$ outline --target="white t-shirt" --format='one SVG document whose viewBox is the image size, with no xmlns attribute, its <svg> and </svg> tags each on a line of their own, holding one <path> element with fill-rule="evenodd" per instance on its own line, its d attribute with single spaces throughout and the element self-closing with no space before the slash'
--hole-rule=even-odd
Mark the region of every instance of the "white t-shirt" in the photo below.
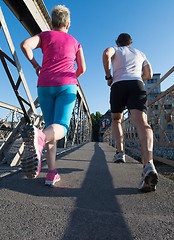
<svg viewBox="0 0 174 240">
<path fill-rule="evenodd" d="M 145 55 L 145 54 L 134 48 L 125 46 L 123 47 L 112 47 L 115 49 L 115 53 L 112 58 L 113 74 L 113 80 L 112 85 L 116 82 L 126 80 L 141 80 L 142 82 L 142 76 L 141 78 L 142 72 L 142 67 L 148 64 L 150 64 Z"/>
</svg>

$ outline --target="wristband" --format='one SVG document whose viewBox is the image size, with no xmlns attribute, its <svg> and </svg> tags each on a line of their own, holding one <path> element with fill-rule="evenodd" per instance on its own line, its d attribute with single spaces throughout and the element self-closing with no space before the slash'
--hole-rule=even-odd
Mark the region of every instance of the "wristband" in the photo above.
<svg viewBox="0 0 174 240">
<path fill-rule="evenodd" d="M 111 74 L 109 77 L 105 76 L 105 79 L 108 80 L 112 80 L 113 78 Z"/>
<path fill-rule="evenodd" d="M 33 68 L 36 69 L 40 66 L 38 64 L 36 67 Z"/>
</svg>

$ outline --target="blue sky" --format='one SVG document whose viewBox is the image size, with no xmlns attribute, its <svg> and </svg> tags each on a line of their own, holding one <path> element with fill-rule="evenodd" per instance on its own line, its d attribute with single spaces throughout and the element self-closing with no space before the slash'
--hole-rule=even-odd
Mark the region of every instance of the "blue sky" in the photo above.
<svg viewBox="0 0 174 240">
<path fill-rule="evenodd" d="M 173 65 L 174 46 L 173 42 L 174 36 L 173 26 L 174 18 L 173 12 L 174 6 L 174 0 L 148 0 L 144 1 L 138 0 L 127 0 L 123 1 L 111 0 L 106 1 L 102 0 L 90 0 L 86 1 L 72 0 L 74 1 L 66 0 L 62 1 L 52 0 L 43 0 L 50 14 L 53 7 L 59 4 L 65 5 L 70 9 L 71 15 L 71 26 L 68 33 L 72 35 L 81 43 L 84 52 L 87 68 L 86 73 L 79 78 L 80 83 L 84 93 L 91 113 L 99 112 L 103 115 L 109 108 L 109 100 L 110 88 L 108 87 L 104 78 L 105 74 L 103 69 L 102 60 L 102 52 L 108 47 L 115 46 L 115 40 L 119 34 L 124 32 L 128 33 L 132 36 L 133 42 L 132 46 L 145 53 L 152 66 L 153 73 L 161 73 L 162 77 Z M 28 33 L 4 3 L 2 0 L 0 4 L 14 44 L 28 85 L 33 99 L 37 96 L 36 88 L 37 78 L 33 69 L 30 64 L 25 58 L 22 53 L 19 46 L 21 41 L 29 37 Z M 19 106 L 8 79 L 5 74 L 0 61 L 0 80 L 1 84 L 0 93 L 0 101 L 6 102 L 15 106 Z M 9 49 L 4 37 L 2 30 L 0 32 L 0 48 L 10 55 Z M 166 89 L 173 84 L 173 77 L 171 77 L 162 84 L 162 90 Z M 42 59 L 41 50 L 36 50 L 35 54 L 38 61 L 41 65 Z M 0 108 L 0 117 L 4 112 Z"/>
</svg>

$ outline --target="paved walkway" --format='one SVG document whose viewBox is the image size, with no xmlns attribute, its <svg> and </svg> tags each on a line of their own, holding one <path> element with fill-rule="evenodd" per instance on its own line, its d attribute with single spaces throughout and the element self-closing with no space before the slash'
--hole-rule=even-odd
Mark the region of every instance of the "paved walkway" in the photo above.
<svg viewBox="0 0 174 240">
<path fill-rule="evenodd" d="M 129 240 L 134 239 L 141 240 L 157 240 L 174 239 L 174 183 L 160 175 L 158 187 L 156 192 L 148 193 L 141 193 L 137 189 L 140 179 L 142 169 L 142 165 L 130 157 L 126 156 L 127 163 L 123 164 L 115 164 L 111 162 L 114 152 L 114 148 L 103 143 L 88 143 L 75 150 L 70 151 L 61 155 L 57 156 L 57 166 L 62 179 L 54 188 L 44 186 L 45 175 L 47 171 L 47 167 L 44 162 L 42 170 L 37 179 L 31 180 L 24 177 L 22 172 L 1 179 L 0 184 L 0 239 L 5 240 L 9 239 L 34 240 L 95 240 Z"/>
</svg>

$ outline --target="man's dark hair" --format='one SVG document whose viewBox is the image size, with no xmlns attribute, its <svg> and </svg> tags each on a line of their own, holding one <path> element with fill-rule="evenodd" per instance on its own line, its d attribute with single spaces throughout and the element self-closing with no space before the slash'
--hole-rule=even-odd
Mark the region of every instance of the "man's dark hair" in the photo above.
<svg viewBox="0 0 174 240">
<path fill-rule="evenodd" d="M 130 35 L 126 33 L 123 33 L 119 35 L 116 41 L 117 44 L 119 44 L 119 46 L 126 46 L 130 44 L 132 44 L 132 40 Z"/>
</svg>

